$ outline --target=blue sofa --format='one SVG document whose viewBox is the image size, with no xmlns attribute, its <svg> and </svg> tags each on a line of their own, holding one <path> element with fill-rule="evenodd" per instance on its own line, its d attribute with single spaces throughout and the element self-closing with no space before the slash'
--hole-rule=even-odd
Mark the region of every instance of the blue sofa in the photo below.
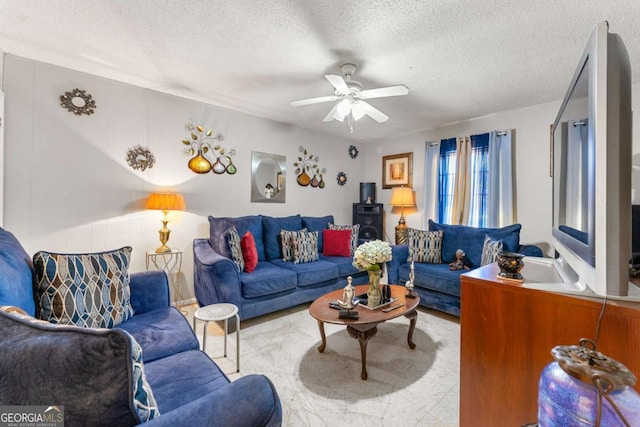
<svg viewBox="0 0 640 427">
<path fill-rule="evenodd" d="M 274 217 L 258 215 L 233 218 L 227 217 L 217 218 L 209 217 L 210 227 L 209 239 L 200 238 L 193 241 L 194 265 L 194 281 L 195 295 L 200 306 L 204 306 L 215 303 L 232 303 L 239 307 L 239 317 L 243 320 L 280 310 L 314 300 L 330 291 L 345 287 L 347 276 L 352 276 L 354 285 L 368 283 L 368 273 L 359 271 L 352 264 L 352 257 L 323 256 L 322 230 L 335 222 L 333 216 L 311 217 L 296 215 L 285 217 Z M 297 264 L 283 261 L 280 238 L 280 230 L 301 230 L 305 228 L 311 232 L 318 231 L 318 243 L 319 261 Z M 226 235 L 233 226 L 241 237 L 248 231 L 254 236 L 259 260 L 256 270 L 250 273 L 243 271 L 232 261 Z"/>
<path fill-rule="evenodd" d="M 528 256 L 543 256 L 541 249 L 534 245 L 520 245 L 520 236 L 521 224 L 515 224 L 501 228 L 478 228 L 459 225 L 452 225 L 440 224 L 429 219 L 429 231 L 442 231 L 441 263 L 414 263 L 415 276 L 414 281 L 414 290 L 420 297 L 420 305 L 448 313 L 460 317 L 460 275 L 469 270 L 449 270 L 449 264 L 454 258 L 457 249 L 462 249 L 465 253 L 471 268 L 480 267 L 485 236 L 502 241 L 504 251 L 521 253 Z M 387 267 L 388 283 L 404 284 L 409 280 L 410 266 L 408 245 L 394 245 L 392 249 L 392 260 L 386 263 Z"/>
<path fill-rule="evenodd" d="M 206 354 L 199 350 L 199 344 L 185 317 L 170 304 L 167 276 L 161 271 L 130 274 L 130 299 L 134 312 L 132 317 L 113 328 L 89 328 L 55 324 L 35 319 L 38 303 L 34 293 L 34 272 L 30 258 L 13 234 L 0 227 L 0 362 L 0 405 L 42 405 L 63 408 L 65 425 L 97 425 L 124 426 L 142 424 L 174 426 L 277 426 L 281 424 L 282 410 L 278 396 L 271 382 L 262 375 L 248 375 L 232 382 Z"/>
</svg>

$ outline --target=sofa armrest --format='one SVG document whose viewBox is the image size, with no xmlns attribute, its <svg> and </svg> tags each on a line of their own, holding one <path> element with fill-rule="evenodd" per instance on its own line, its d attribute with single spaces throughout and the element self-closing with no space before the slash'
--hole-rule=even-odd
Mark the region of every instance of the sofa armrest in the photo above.
<svg viewBox="0 0 640 427">
<path fill-rule="evenodd" d="M 161 416 L 143 424 L 147 426 L 176 426 L 180 425 L 189 426 L 238 426 L 255 427 L 262 426 L 273 427 L 280 426 L 282 421 L 282 410 L 280 400 L 272 383 L 267 377 L 260 375 L 247 375 L 215 391 L 205 395 L 182 406 L 166 413 L 161 412 Z"/>
<path fill-rule="evenodd" d="M 214 251 L 207 239 L 194 239 L 193 245 L 194 261 L 194 288 L 196 298 L 200 306 L 204 306 L 216 303 L 230 303 L 240 307 L 241 303 L 240 277 L 237 265 L 230 259 Z"/>
<path fill-rule="evenodd" d="M 140 314 L 168 307 L 170 303 L 169 283 L 166 273 L 162 271 L 144 271 L 146 272 L 131 273 L 130 278 L 131 303 L 135 313 Z"/>
<path fill-rule="evenodd" d="M 387 282 L 390 284 L 399 284 L 399 267 L 407 262 L 407 260 L 409 253 L 408 249 L 408 245 L 391 245 L 392 253 L 392 260 L 387 262 L 386 261 L 387 273 Z"/>
<path fill-rule="evenodd" d="M 526 244 L 524 245 L 520 245 L 518 252 L 526 256 L 544 257 L 543 252 L 538 246 L 530 244 Z"/>
</svg>

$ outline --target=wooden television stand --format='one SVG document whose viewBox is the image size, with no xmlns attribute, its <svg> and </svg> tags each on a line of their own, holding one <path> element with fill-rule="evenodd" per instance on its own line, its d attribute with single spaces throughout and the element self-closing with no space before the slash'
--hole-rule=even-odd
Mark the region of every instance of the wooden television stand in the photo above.
<svg viewBox="0 0 640 427">
<path fill-rule="evenodd" d="M 577 345 L 581 338 L 595 339 L 597 321 L 602 307 L 602 299 L 572 296 L 525 288 L 520 284 L 497 280 L 498 267 L 495 263 L 474 270 L 461 276 L 461 321 L 460 392 L 460 426 L 520 426 L 537 421 L 538 382 L 542 369 L 553 360 L 550 350 L 557 345 Z M 625 302 L 608 300 L 601 324 L 597 350 L 625 365 L 640 379 L 640 303 Z M 527 258 L 522 273 L 527 280 Z M 635 389 L 640 392 L 640 384 L 636 383 Z"/>
</svg>

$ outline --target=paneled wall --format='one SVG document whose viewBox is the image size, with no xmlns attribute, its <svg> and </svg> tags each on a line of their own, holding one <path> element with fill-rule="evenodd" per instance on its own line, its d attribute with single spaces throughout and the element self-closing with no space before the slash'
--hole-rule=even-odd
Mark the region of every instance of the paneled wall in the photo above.
<svg viewBox="0 0 640 427">
<path fill-rule="evenodd" d="M 278 216 L 294 214 L 315 215 L 334 214 L 337 223 L 351 223 L 351 204 L 358 200 L 359 184 L 364 176 L 364 154 L 352 160 L 347 153 L 354 141 L 321 134 L 269 120 L 14 56 L 5 57 L 4 85 L 6 96 L 4 226 L 18 236 L 30 255 L 39 250 L 70 252 L 101 251 L 128 245 L 133 247 L 132 272 L 145 269 L 145 252 L 159 246 L 157 230 L 161 227 L 161 212 L 144 210 L 146 199 L 151 191 L 168 190 L 183 193 L 186 203 L 186 212 L 171 212 L 169 227 L 172 231 L 169 244 L 184 251 L 180 293 L 187 298 L 193 298 L 193 262 L 191 246 L 194 237 L 208 237 L 208 216 L 232 216 L 259 214 Z M 184 127 L 188 121 L 224 134 L 223 147 L 237 149 L 233 161 L 239 171 L 234 175 L 197 175 L 188 169 L 182 141 L 188 134 Z M 258 151 L 282 155 L 287 157 L 286 204 L 250 203 L 251 151 Z M 293 165 L 301 145 L 320 158 L 320 166 L 327 169 L 325 189 L 296 185 Z M 59 95 L 75 88 L 86 90 L 96 101 L 97 107 L 93 115 L 76 116 L 59 106 Z M 126 164 L 126 151 L 137 145 L 148 147 L 156 158 L 156 166 L 143 172 L 134 170 Z M 335 177 L 342 170 L 349 176 L 347 185 L 338 187 Z M 355 143 L 362 154 L 366 150 L 363 145 Z"/>
</svg>

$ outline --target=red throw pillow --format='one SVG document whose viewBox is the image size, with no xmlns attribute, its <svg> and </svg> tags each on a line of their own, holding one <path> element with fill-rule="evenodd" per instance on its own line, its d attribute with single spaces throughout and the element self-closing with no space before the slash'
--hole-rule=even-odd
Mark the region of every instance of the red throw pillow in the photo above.
<svg viewBox="0 0 640 427">
<path fill-rule="evenodd" d="M 245 263 L 245 271 L 249 273 L 254 271 L 258 263 L 258 255 L 256 246 L 254 238 L 251 232 L 247 231 L 241 239 L 240 243 L 243 256 Z"/>
<path fill-rule="evenodd" d="M 323 256 L 336 256 L 351 257 L 351 230 L 335 230 L 323 229 Z"/>
</svg>

